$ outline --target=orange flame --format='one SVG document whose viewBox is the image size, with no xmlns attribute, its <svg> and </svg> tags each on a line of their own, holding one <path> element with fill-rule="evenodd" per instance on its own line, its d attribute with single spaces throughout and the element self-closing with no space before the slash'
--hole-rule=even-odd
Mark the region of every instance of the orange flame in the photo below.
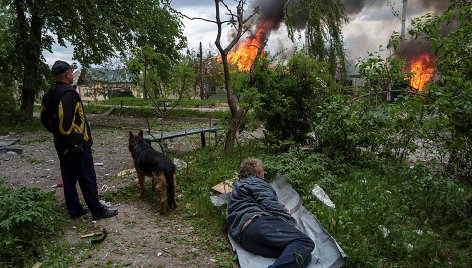
<svg viewBox="0 0 472 268">
<path fill-rule="evenodd" d="M 258 24 L 256 34 L 248 38 L 244 41 L 239 43 L 236 48 L 228 53 L 227 58 L 229 63 L 237 65 L 239 70 L 244 71 L 249 71 L 253 62 L 257 55 L 259 49 L 262 44 L 264 38 L 267 38 L 267 33 L 272 27 L 272 22 L 266 22 Z M 219 56 L 217 60 L 221 60 L 221 56 Z"/>
<path fill-rule="evenodd" d="M 410 83 L 411 87 L 419 91 L 423 90 L 427 82 L 431 79 L 434 74 L 435 70 L 433 66 L 434 66 L 434 58 L 429 55 L 428 53 L 424 53 L 410 63 L 409 71 L 413 73 Z"/>
</svg>

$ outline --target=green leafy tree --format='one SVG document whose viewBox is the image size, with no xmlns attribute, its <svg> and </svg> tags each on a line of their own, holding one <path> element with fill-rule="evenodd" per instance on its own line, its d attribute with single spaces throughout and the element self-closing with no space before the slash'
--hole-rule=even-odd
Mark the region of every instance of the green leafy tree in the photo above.
<svg viewBox="0 0 472 268">
<path fill-rule="evenodd" d="M 186 40 L 181 31 L 182 25 L 179 19 L 167 10 L 155 5 L 146 4 L 146 12 L 145 12 L 140 18 L 139 24 L 143 24 L 147 27 L 141 27 L 140 32 L 137 33 L 133 48 L 130 51 L 128 65 L 132 71 L 138 83 L 143 89 L 143 97 L 147 99 L 148 93 L 148 86 L 155 86 L 149 90 L 156 90 L 156 84 L 147 84 L 148 80 L 166 82 L 173 76 L 173 67 L 180 58 L 179 50 L 186 48 Z"/>
<path fill-rule="evenodd" d="M 18 68 L 14 67 L 15 57 L 15 44 L 12 32 L 8 30 L 11 26 L 13 14 L 6 7 L 0 6 L 0 103 L 2 104 L 0 108 L 0 121 L 9 124 L 15 124 L 24 119 L 19 111 L 18 106 L 15 100 L 15 93 L 18 93 L 14 90 L 15 86 L 15 77 L 17 77 Z"/>
<path fill-rule="evenodd" d="M 202 69 L 203 89 L 204 87 L 203 94 L 203 98 L 208 98 L 211 94 L 222 90 L 224 87 L 223 74 L 222 76 L 223 70 L 221 64 L 217 61 L 216 53 L 210 50 L 203 54 L 202 65 Z"/>
<path fill-rule="evenodd" d="M 406 93 L 410 93 L 411 89 L 408 82 L 414 73 L 405 72 L 405 62 L 406 61 L 395 55 L 383 56 L 384 47 L 380 45 L 379 51 L 373 52 L 368 52 L 368 56 L 362 59 L 358 59 L 356 66 L 359 70 L 359 74 L 363 79 L 363 83 L 358 87 L 358 91 L 354 94 L 366 97 L 364 96 L 369 96 L 368 100 L 371 100 L 371 105 L 377 106 L 385 104 L 385 100 L 389 101 L 393 101 L 398 97 Z M 396 32 L 394 32 L 391 37 L 387 48 L 391 48 L 396 49 L 397 44 L 401 40 L 400 35 Z"/>
<path fill-rule="evenodd" d="M 0 81 L 3 87 L 13 84 L 14 79 L 11 79 L 15 76 L 11 72 L 15 70 L 12 65 L 12 58 L 14 50 L 15 47 L 13 35 L 8 29 L 11 28 L 12 17 L 13 15 L 11 11 L 0 5 Z"/>
<path fill-rule="evenodd" d="M 342 24 L 347 22 L 347 18 L 345 14 L 343 4 L 341 0 L 289 0 L 287 3 L 285 24 L 286 23 L 288 29 L 289 37 L 294 40 L 296 31 L 300 29 L 305 29 L 306 33 L 307 51 L 309 56 L 320 61 L 327 61 L 329 64 L 329 69 L 332 76 L 341 79 L 345 79 L 347 74 L 345 62 L 345 56 L 342 35 Z"/>
<path fill-rule="evenodd" d="M 166 85 L 167 92 L 164 93 L 167 95 L 175 95 L 184 97 L 189 98 L 193 98 L 200 95 L 197 89 L 198 78 L 198 74 L 195 67 L 196 63 L 193 57 L 189 54 L 180 56 L 182 57 L 173 69 L 173 74 Z"/>
<path fill-rule="evenodd" d="M 21 103 L 21 110 L 30 118 L 32 118 L 35 95 L 48 78 L 47 67 L 43 61 L 42 54 L 43 50 L 51 51 L 52 45 L 55 41 L 64 47 L 68 41 L 74 48 L 73 57 L 86 66 L 95 63 L 101 63 L 111 56 L 126 50 L 131 45 L 135 45 L 139 42 L 140 33 L 145 32 L 152 27 L 154 31 L 150 35 L 158 34 L 159 38 L 153 35 L 151 40 L 161 44 L 165 43 L 165 49 L 162 53 L 172 59 L 175 55 L 175 51 L 178 50 L 183 39 L 179 29 L 179 24 L 169 24 L 169 18 L 177 19 L 170 15 L 167 10 L 162 7 L 159 0 L 136 1 L 132 0 L 116 1 L 73 1 L 65 3 L 57 0 L 37 0 L 33 1 L 17 0 L 0 0 L 0 4 L 13 14 L 10 30 L 13 34 L 15 45 L 15 64 L 21 72 L 17 78 L 22 92 Z M 169 27 L 174 27 L 171 31 Z"/>
<path fill-rule="evenodd" d="M 175 96 L 179 97 L 184 96 L 191 98 L 196 94 L 197 73 L 195 67 L 195 60 L 189 55 L 181 55 L 171 63 L 165 72 L 161 71 L 162 66 L 156 63 L 159 61 L 159 53 L 150 52 L 148 46 L 144 46 L 143 49 L 148 51 L 140 55 L 132 58 L 128 62 L 128 66 L 133 75 L 133 78 L 142 89 L 143 93 L 154 99 L 163 99 Z M 145 53 L 148 54 L 146 58 L 143 57 Z"/>
</svg>

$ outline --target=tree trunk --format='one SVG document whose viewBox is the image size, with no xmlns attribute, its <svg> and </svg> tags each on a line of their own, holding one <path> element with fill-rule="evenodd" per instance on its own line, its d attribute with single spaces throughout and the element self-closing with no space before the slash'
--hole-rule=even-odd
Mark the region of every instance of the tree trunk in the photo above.
<svg viewBox="0 0 472 268">
<path fill-rule="evenodd" d="M 23 111 L 27 118 L 31 120 L 33 116 L 34 101 L 38 87 L 37 85 L 41 84 L 41 79 L 39 73 L 39 67 L 41 63 L 41 45 L 42 23 L 42 19 L 38 12 L 37 8 L 41 8 L 45 4 L 41 2 L 35 3 L 36 7 L 29 7 L 31 23 L 29 28 L 25 13 L 25 6 L 27 3 L 19 0 L 15 0 L 15 7 L 17 10 L 17 15 L 16 19 L 19 26 L 19 33 L 17 43 L 18 48 L 22 56 L 23 76 L 21 89 L 22 93 L 20 110 Z"/>
<path fill-rule="evenodd" d="M 244 112 L 242 109 L 238 109 L 236 114 L 234 115 L 232 114 L 231 122 L 225 137 L 225 146 L 224 150 L 227 155 L 231 155 L 233 152 L 235 141 L 237 136 L 237 132 L 239 128 L 240 123 L 242 119 Z"/>
<path fill-rule="evenodd" d="M 225 87 L 227 94 L 227 100 L 231 113 L 231 122 L 225 137 L 225 153 L 228 155 L 232 154 L 236 138 L 237 130 L 239 129 L 240 123 L 245 113 L 245 110 L 237 106 L 237 99 L 232 89 L 231 77 L 227 57 L 228 52 L 237 44 L 243 32 L 243 27 L 245 22 L 243 14 L 244 10 L 243 6 L 245 1 L 238 0 L 237 15 L 232 18 L 237 20 L 237 25 L 235 28 L 237 32 L 235 36 L 229 44 L 224 49 L 221 45 L 222 25 L 223 23 L 220 18 L 220 13 L 219 4 L 223 0 L 215 0 L 216 18 L 216 22 L 218 30 L 215 45 L 220 53 L 224 71 Z M 252 16 L 252 15 L 247 18 L 248 21 Z"/>
<path fill-rule="evenodd" d="M 200 98 L 202 101 L 205 97 L 203 83 L 203 59 L 202 44 L 200 41 L 199 46 L 199 73 L 200 91 Z"/>
<path fill-rule="evenodd" d="M 144 72 L 143 89 L 143 98 L 146 99 L 148 98 L 147 89 L 147 82 L 146 84 L 147 76 L 147 65 L 146 58 L 144 55 Z"/>
</svg>

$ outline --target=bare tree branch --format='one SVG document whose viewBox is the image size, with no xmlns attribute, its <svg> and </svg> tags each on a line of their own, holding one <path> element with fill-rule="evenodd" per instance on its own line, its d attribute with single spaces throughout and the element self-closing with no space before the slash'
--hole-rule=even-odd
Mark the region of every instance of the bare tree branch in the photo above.
<svg viewBox="0 0 472 268">
<path fill-rule="evenodd" d="M 217 23 L 216 21 L 199 17 L 191 17 L 173 8 L 169 5 L 166 7 L 171 10 L 173 12 L 187 19 L 192 20 L 199 20 L 212 23 Z"/>
</svg>

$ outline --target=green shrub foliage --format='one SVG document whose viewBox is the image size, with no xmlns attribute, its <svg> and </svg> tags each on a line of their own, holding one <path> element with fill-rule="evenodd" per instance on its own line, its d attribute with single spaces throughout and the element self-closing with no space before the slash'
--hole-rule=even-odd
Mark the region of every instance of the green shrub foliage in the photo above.
<svg viewBox="0 0 472 268">
<path fill-rule="evenodd" d="M 58 219 L 55 208 L 55 202 L 51 193 L 44 193 L 38 189 L 22 188 L 16 190 L 7 188 L 0 186 L 0 265 L 19 267 L 23 267 L 30 261 L 32 257 L 39 257 L 51 234 L 56 230 Z"/>
<path fill-rule="evenodd" d="M 427 92 L 428 112 L 431 116 L 431 121 L 426 130 L 433 144 L 437 144 L 437 151 L 447 151 L 447 173 L 458 176 L 472 182 L 472 50 L 470 45 L 464 45 L 470 43 L 472 28 L 472 5 L 469 1 L 453 0 L 448 10 L 441 15 L 435 15 L 429 14 L 423 17 L 413 20 L 413 28 L 409 32 L 414 36 L 424 36 L 430 43 L 436 55 L 436 67 L 440 77 L 439 81 L 430 85 Z"/>
<path fill-rule="evenodd" d="M 257 106 L 256 113 L 264 123 L 267 131 L 267 138 L 270 143 L 279 145 L 295 143 L 303 143 L 306 139 L 306 134 L 311 131 L 315 113 L 319 105 L 327 99 L 329 95 L 330 86 L 334 83 L 329 73 L 327 64 L 316 61 L 300 53 L 296 53 L 287 64 L 279 64 L 273 67 L 269 59 L 263 60 L 254 73 L 254 87 L 258 89 L 261 94 L 260 99 L 261 105 Z"/>
<path fill-rule="evenodd" d="M 14 98 L 12 94 L 12 88 L 4 84 L 0 81 L 0 101 L 1 105 L 0 110 L 0 124 L 5 125 L 13 126 L 19 123 L 26 121 L 26 118 L 20 111 L 18 103 Z"/>
</svg>

